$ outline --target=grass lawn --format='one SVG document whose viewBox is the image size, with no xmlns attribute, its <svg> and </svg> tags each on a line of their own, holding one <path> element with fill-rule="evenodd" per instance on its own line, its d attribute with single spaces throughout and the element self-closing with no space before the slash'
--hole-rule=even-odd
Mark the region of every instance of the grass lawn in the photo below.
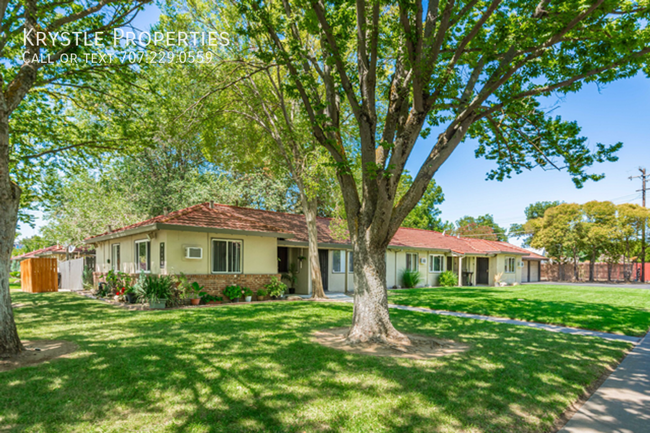
<svg viewBox="0 0 650 433">
<path fill-rule="evenodd" d="M 547 432 L 557 417 L 611 365 L 619 361 L 629 344 L 494 323 L 404 311 L 391 311 L 394 324 L 401 330 L 452 339 L 471 344 L 469 352 L 425 361 L 372 357 L 345 353 L 310 342 L 312 330 L 350 325 L 352 305 L 340 303 L 293 302 L 163 311 L 127 311 L 67 293 L 27 294 L 13 291 L 14 301 L 29 305 L 14 310 L 23 339 L 64 339 L 76 342 L 80 348 L 71 358 L 0 373 L 0 431 L 78 432 L 151 431 L 179 432 L 246 431 L 283 432 L 323 431 L 372 432 L 390 431 L 419 432 Z"/>
<path fill-rule="evenodd" d="M 650 327 L 650 290 L 615 287 L 596 287 L 545 285 L 534 284 L 498 288 L 492 287 L 442 287 L 389 291 L 389 303 L 495 316 L 576 327 L 607 332 L 643 337 Z"/>
</svg>

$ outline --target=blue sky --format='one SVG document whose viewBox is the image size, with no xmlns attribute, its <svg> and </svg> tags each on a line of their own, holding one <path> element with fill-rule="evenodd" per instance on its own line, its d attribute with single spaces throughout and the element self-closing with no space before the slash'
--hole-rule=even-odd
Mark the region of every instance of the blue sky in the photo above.
<svg viewBox="0 0 650 433">
<path fill-rule="evenodd" d="M 559 104 L 553 115 L 560 115 L 566 120 L 576 120 L 582 128 L 582 135 L 588 137 L 588 144 L 624 142 L 623 149 L 618 153 L 619 161 L 615 163 L 598 164 L 590 169 L 597 173 L 605 173 L 606 178 L 598 182 L 589 182 L 581 189 L 577 189 L 565 172 L 535 170 L 516 175 L 501 182 L 485 180 L 487 172 L 494 168 L 494 162 L 475 158 L 474 153 L 477 143 L 471 139 L 462 143 L 436 174 L 435 180 L 442 187 L 446 200 L 440 207 L 443 219 L 454 221 L 465 215 L 479 216 L 488 213 L 493 215 L 498 224 L 507 227 L 512 223 L 524 222 L 524 208 L 532 202 L 556 200 L 581 203 L 593 200 L 609 200 L 615 203 L 640 203 L 640 180 L 629 181 L 628 177 L 639 175 L 638 166 L 650 167 L 650 79 L 640 75 L 633 78 L 616 82 L 599 89 L 595 84 L 585 86 L 580 92 L 557 98 L 549 98 L 547 105 Z M 435 138 L 433 132 L 429 139 L 419 141 L 406 167 L 415 174 L 426 156 Z M 132 23 L 136 29 L 144 30 L 157 21 L 159 12 L 155 6 L 151 6 Z M 23 226 L 18 229 L 23 236 L 29 236 L 37 232 L 43 221 L 38 218 L 36 230 Z"/>
</svg>

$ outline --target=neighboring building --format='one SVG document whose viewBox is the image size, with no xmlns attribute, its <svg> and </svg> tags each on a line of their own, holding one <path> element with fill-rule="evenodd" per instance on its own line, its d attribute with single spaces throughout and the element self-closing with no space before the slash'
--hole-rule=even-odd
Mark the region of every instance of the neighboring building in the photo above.
<svg viewBox="0 0 650 433">
<path fill-rule="evenodd" d="M 69 252 L 67 248 L 60 245 L 55 245 L 48 247 L 39 249 L 17 256 L 11 257 L 12 265 L 12 270 L 20 271 L 20 262 L 32 258 L 48 257 L 57 259 L 57 265 L 64 261 L 80 258 L 94 257 L 95 251 L 89 246 L 84 246 L 73 248 L 75 249 Z"/>
<path fill-rule="evenodd" d="M 237 284 L 256 289 L 262 287 L 274 276 L 278 277 L 293 265 L 298 269 L 297 293 L 311 294 L 307 230 L 304 216 L 215 204 L 211 202 L 197 205 L 88 238 L 84 242 L 94 245 L 96 250 L 96 265 L 95 282 L 112 269 L 134 274 L 141 272 L 160 274 L 176 274 L 182 272 L 215 293 L 227 285 Z M 449 269 L 462 274 L 464 284 L 492 284 L 494 275 L 503 271 L 503 281 L 510 283 L 539 280 L 539 264 L 545 257 L 507 243 L 454 237 L 427 230 L 400 228 L 390 244 L 387 253 L 387 283 L 389 287 L 400 286 L 400 274 L 407 268 L 419 270 L 424 277 L 424 286 L 436 285 L 439 274 Z M 330 218 L 318 218 L 319 256 L 325 289 L 334 292 L 352 291 L 354 287 L 352 252 L 348 241 L 335 239 L 330 230 Z"/>
</svg>

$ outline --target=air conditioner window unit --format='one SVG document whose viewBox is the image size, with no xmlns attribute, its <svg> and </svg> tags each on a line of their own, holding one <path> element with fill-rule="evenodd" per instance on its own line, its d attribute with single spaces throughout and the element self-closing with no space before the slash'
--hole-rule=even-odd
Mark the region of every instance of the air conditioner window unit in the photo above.
<svg viewBox="0 0 650 433">
<path fill-rule="evenodd" d="M 186 247 L 185 250 L 185 258 L 188 259 L 202 259 L 202 248 L 200 247 Z"/>
</svg>

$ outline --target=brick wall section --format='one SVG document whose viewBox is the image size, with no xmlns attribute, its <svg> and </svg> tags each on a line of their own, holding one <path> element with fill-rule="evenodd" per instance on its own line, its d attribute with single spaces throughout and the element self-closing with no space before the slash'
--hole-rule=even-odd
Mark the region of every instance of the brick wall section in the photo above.
<svg viewBox="0 0 650 433">
<path fill-rule="evenodd" d="M 270 282 L 272 277 L 281 278 L 281 274 L 185 274 L 190 282 L 196 281 L 201 285 L 205 287 L 205 291 L 214 296 L 222 296 L 222 292 L 225 287 L 231 285 L 236 285 L 251 288 L 254 292 Z M 94 285 L 96 286 L 101 281 L 105 281 L 104 277 L 105 273 L 93 272 Z M 138 278 L 138 273 L 130 275 L 135 279 Z"/>
</svg>

